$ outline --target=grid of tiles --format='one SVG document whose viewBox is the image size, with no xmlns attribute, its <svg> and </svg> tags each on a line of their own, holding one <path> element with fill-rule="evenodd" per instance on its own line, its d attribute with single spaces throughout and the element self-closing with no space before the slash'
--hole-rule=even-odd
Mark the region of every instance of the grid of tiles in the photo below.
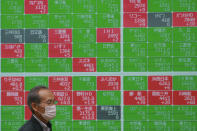
<svg viewBox="0 0 197 131">
<path fill-rule="evenodd" d="M 1 100 L 0 130 L 5 131 L 15 131 L 27 120 L 31 117 L 31 113 L 28 108 L 26 102 L 26 97 L 31 87 L 38 85 L 46 85 L 51 89 L 59 102 L 57 106 L 57 116 L 52 122 L 54 131 L 74 131 L 78 130 L 83 131 L 174 131 L 178 130 L 183 131 L 197 131 L 197 73 L 197 30 L 197 4 L 196 0 L 5 0 L 1 0 L 1 29 L 0 33 L 1 53 L 1 82 L 0 95 Z M 169 75 L 161 75 L 166 73 Z M 121 75 L 114 75 L 116 73 Z"/>
</svg>

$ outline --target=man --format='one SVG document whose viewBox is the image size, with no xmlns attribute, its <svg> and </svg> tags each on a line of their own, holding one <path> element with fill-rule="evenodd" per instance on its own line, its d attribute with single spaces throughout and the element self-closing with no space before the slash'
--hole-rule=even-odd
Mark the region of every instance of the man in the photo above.
<svg viewBox="0 0 197 131">
<path fill-rule="evenodd" d="M 33 88 L 32 88 L 28 94 L 27 98 L 27 102 L 28 106 L 32 113 L 32 115 L 31 119 L 24 124 L 19 130 L 20 131 L 52 131 L 52 126 L 50 122 L 50 120 L 54 118 L 56 115 L 56 105 L 55 105 L 57 101 L 55 101 L 53 93 L 46 87 L 44 86 L 38 86 Z"/>
</svg>

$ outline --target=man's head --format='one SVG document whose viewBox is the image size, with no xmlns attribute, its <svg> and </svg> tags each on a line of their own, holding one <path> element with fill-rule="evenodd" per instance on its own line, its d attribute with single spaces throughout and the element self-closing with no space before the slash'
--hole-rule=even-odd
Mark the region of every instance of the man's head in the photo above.
<svg viewBox="0 0 197 131">
<path fill-rule="evenodd" d="M 36 114 L 40 114 L 44 119 L 49 120 L 52 118 L 50 117 L 55 115 L 54 112 L 56 112 L 55 103 L 55 99 L 53 94 L 47 87 L 43 86 L 37 86 L 33 88 L 32 88 L 28 94 L 27 99 L 27 103 L 29 107 L 32 112 L 32 113 Z M 53 112 L 52 114 L 49 112 Z"/>
</svg>

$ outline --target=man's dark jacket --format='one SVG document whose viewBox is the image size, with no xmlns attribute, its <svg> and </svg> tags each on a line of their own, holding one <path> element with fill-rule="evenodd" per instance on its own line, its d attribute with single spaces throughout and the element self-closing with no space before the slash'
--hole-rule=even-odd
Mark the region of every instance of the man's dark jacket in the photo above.
<svg viewBox="0 0 197 131">
<path fill-rule="evenodd" d="M 30 120 L 25 123 L 19 130 L 20 131 L 43 131 L 43 129 L 39 122 L 35 119 L 36 118 L 32 116 Z M 51 130 L 52 131 L 52 127 Z"/>
</svg>

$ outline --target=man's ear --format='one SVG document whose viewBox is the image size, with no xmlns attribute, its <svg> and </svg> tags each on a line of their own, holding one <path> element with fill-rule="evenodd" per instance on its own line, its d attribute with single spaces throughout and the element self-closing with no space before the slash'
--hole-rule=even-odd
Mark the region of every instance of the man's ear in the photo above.
<svg viewBox="0 0 197 131">
<path fill-rule="evenodd" d="M 32 103 L 31 105 L 34 111 L 38 112 L 38 107 L 36 103 Z"/>
</svg>

